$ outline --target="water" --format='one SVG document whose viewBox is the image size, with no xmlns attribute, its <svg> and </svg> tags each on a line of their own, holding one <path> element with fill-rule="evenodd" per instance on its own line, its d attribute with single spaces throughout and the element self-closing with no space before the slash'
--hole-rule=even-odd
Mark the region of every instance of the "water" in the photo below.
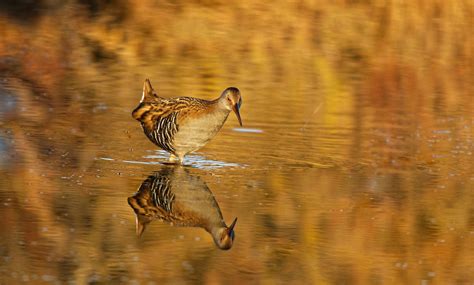
<svg viewBox="0 0 474 285">
<path fill-rule="evenodd" d="M 149 3 L 145 1 L 48 1 L 26 4 L 0 4 L 0 283 L 89 284 L 235 283 L 392 284 L 469 284 L 474 282 L 474 253 L 473 80 L 471 20 L 472 4 L 468 1 L 427 5 L 393 3 L 388 6 L 358 3 L 312 5 L 309 1 L 262 4 L 257 2 Z M 185 170 L 213 195 L 227 225 L 237 216 L 234 245 L 228 252 L 218 249 L 209 233 L 199 227 L 181 227 L 158 221 L 150 223 L 140 239 L 136 236 L 135 213 L 127 202 L 147 177 L 163 170 L 167 155 L 148 141 L 130 114 L 141 97 L 142 80 L 148 77 L 161 96 L 192 96 L 213 99 L 227 86 L 238 86 L 244 96 L 241 114 L 244 125 L 241 129 L 232 113 L 220 133 L 204 148 L 186 157 Z M 170 177 L 178 186 L 184 178 Z"/>
</svg>

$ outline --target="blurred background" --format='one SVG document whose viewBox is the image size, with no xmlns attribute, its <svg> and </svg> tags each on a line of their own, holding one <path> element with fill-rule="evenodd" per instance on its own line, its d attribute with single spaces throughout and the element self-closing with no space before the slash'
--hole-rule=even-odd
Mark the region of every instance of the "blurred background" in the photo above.
<svg viewBox="0 0 474 285">
<path fill-rule="evenodd" d="M 474 280 L 474 110 L 474 1 L 309 1 L 234 1 L 70 0 L 0 1 L 0 237 L 0 284 L 163 284 L 203 283 L 212 284 L 471 284 Z M 174 227 L 158 221 L 151 223 L 141 239 L 135 236 L 135 217 L 127 202 L 148 176 L 161 169 L 167 155 L 148 141 L 130 112 L 138 105 L 144 79 L 149 78 L 160 97 L 191 96 L 213 100 L 229 85 L 241 89 L 243 130 L 232 113 L 220 133 L 205 147 L 186 159 L 188 172 L 204 181 L 215 197 L 227 223 L 238 217 L 234 247 L 229 251 L 218 250 L 209 234 L 200 228 Z"/>
</svg>

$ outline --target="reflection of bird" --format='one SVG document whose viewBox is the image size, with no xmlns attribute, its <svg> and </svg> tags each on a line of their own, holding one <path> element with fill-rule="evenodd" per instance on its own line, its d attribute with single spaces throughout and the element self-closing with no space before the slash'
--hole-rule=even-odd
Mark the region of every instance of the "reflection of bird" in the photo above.
<svg viewBox="0 0 474 285">
<path fill-rule="evenodd" d="M 171 154 L 170 161 L 182 163 L 184 156 L 188 153 L 197 150 L 202 147 L 217 134 L 226 120 L 231 110 L 235 112 L 241 126 L 242 124 L 239 111 L 242 102 L 240 92 L 236 87 L 230 87 L 224 90 L 220 97 L 211 101 L 189 97 L 181 97 L 166 99 L 158 96 L 154 91 L 148 78 L 144 84 L 142 97 L 140 103 L 132 113 L 133 118 L 140 121 L 146 136 L 155 144 Z"/>
<path fill-rule="evenodd" d="M 201 227 L 211 234 L 216 245 L 221 249 L 231 249 L 235 235 L 234 230 L 237 219 L 236 217 L 228 228 L 223 219 L 219 206 L 212 193 L 205 183 L 198 177 L 190 175 L 186 170 L 181 167 L 171 168 L 167 167 L 150 176 L 142 182 L 137 193 L 133 196 L 128 198 L 128 203 L 133 209 L 136 215 L 137 234 L 141 236 L 148 223 L 156 219 L 160 219 L 168 222 L 173 225 L 179 226 L 196 227 Z"/>
</svg>

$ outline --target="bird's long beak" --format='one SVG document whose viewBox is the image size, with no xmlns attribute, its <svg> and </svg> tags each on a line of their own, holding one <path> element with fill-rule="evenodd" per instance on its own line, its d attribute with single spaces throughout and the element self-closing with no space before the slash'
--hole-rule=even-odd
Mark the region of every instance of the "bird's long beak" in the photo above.
<svg viewBox="0 0 474 285">
<path fill-rule="evenodd" d="M 237 221 L 237 216 L 232 223 L 228 228 L 228 231 L 230 234 L 233 230 L 235 226 Z"/>
<path fill-rule="evenodd" d="M 242 126 L 242 122 L 239 111 L 240 106 L 236 103 L 236 104 L 232 106 L 232 109 L 235 113 L 238 119 L 240 126 Z"/>
</svg>

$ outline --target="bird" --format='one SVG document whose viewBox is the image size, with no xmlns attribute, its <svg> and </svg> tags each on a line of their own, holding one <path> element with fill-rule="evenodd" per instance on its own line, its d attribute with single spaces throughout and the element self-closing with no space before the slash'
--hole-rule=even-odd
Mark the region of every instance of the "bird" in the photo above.
<svg viewBox="0 0 474 285">
<path fill-rule="evenodd" d="M 156 145 L 170 154 L 169 163 L 176 164 L 183 164 L 185 155 L 201 148 L 209 142 L 218 132 L 222 127 L 231 111 L 236 114 L 240 126 L 242 126 L 242 122 L 240 114 L 240 108 L 242 104 L 241 94 L 238 88 L 234 87 L 227 87 L 216 100 L 207 100 L 191 97 L 185 97 L 165 98 L 158 96 L 153 88 L 149 79 L 145 79 L 142 95 L 139 105 L 132 111 L 132 117 L 140 122 L 144 132 L 148 139 Z"/>
<path fill-rule="evenodd" d="M 132 196 L 128 198 L 128 203 L 135 213 L 136 219 L 136 234 L 141 237 L 147 225 L 154 220 L 159 219 L 167 222 L 175 226 L 194 227 L 200 227 L 205 229 L 212 237 L 217 247 L 223 250 L 227 250 L 232 247 L 235 236 L 236 217 L 229 227 L 225 223 L 219 206 L 213 194 L 206 184 L 197 176 L 189 174 L 187 170 L 180 166 L 175 167 L 165 166 L 165 168 L 151 174 L 142 182 L 137 192 Z"/>
</svg>

